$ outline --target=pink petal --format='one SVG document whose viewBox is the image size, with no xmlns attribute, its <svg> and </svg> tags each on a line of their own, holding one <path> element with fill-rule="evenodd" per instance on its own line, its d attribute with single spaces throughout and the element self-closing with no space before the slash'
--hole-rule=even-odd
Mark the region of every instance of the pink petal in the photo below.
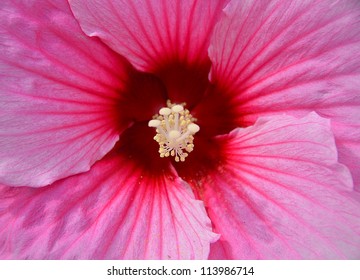
<svg viewBox="0 0 360 280">
<path fill-rule="evenodd" d="M 122 153 L 111 153 L 93 166 L 89 172 L 74 176 L 55 183 L 47 188 L 0 188 L 0 222 L 2 226 L 0 230 L 0 259 L 200 259 L 207 258 L 211 242 L 217 240 L 217 235 L 211 232 L 211 225 L 205 211 L 203 203 L 195 199 L 190 187 L 171 170 L 159 171 L 159 176 L 146 172 Z"/>
<path fill-rule="evenodd" d="M 352 190 L 352 179 L 346 167 L 338 163 L 335 144 L 328 121 L 313 113 L 301 119 L 285 116 L 274 117 L 268 121 L 262 118 L 257 121 L 255 125 L 244 129 L 236 129 L 228 135 L 217 138 L 223 149 L 222 166 L 215 172 L 204 179 L 204 200 L 215 231 L 221 234 L 220 246 L 214 245 L 214 251 L 209 255 L 213 258 L 221 257 L 221 247 L 229 258 L 244 259 L 321 259 L 360 258 L 360 195 Z"/>
<path fill-rule="evenodd" d="M 360 55 L 360 2 L 351 0 L 337 1 L 326 0 L 322 1 L 286 1 L 274 0 L 272 1 L 232 1 L 227 7 L 223 16 L 214 32 L 209 53 L 213 64 L 211 77 L 213 82 L 232 99 L 233 105 L 242 117 L 239 122 L 244 125 L 252 125 L 260 116 L 284 113 L 300 117 L 312 111 L 332 120 L 332 126 L 339 149 L 339 160 L 350 168 L 356 185 L 360 188 Z"/>
<path fill-rule="evenodd" d="M 119 133 L 129 124 L 118 119 L 116 111 L 120 93 L 124 87 L 127 69 L 120 57 L 97 40 L 92 39 L 83 34 L 72 14 L 66 1 L 59 0 L 33 1 L 6 1 L 1 1 L 0 20 L 0 109 L 0 183 L 13 186 L 25 185 L 35 187 L 46 185 L 64 177 L 88 170 L 95 161 L 101 158 L 112 148 L 119 137 Z"/>
<path fill-rule="evenodd" d="M 91 0 L 87 1 L 69 0 L 71 7 L 82 28 L 90 36 L 97 36 L 117 52 L 125 56 L 138 69 L 149 71 L 159 67 L 164 60 L 175 60 L 191 62 L 195 61 L 200 62 L 208 60 L 207 51 L 210 36 L 217 19 L 228 0 L 208 0 L 204 1 L 188 0 L 181 1 L 171 0 L 109 1 Z"/>
</svg>

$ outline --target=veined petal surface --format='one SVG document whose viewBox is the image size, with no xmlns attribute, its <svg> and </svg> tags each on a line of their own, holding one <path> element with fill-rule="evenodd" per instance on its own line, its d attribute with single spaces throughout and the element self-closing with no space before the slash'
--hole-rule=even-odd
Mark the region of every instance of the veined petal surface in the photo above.
<svg viewBox="0 0 360 280">
<path fill-rule="evenodd" d="M 119 134 L 128 124 L 119 121 L 116 107 L 121 90 L 125 87 L 127 71 L 125 62 L 101 42 L 84 34 L 72 14 L 67 2 L 60 0 L 30 1 L 11 1 L 5 0 L 1 2 L 0 15 L 0 160 L 0 183 L 11 186 L 28 186 L 37 187 L 47 185 L 59 179 L 88 170 L 93 163 L 104 156 L 114 145 L 119 138 Z"/>
<path fill-rule="evenodd" d="M 231 1 L 214 31 L 209 52 L 213 65 L 211 72 L 211 79 L 221 91 L 225 95 L 232 100 L 233 109 L 239 112 L 239 125 L 252 125 L 259 117 L 284 113 L 299 117 L 303 116 L 312 111 L 316 111 L 319 115 L 331 119 L 339 154 L 340 161 L 349 167 L 355 182 L 355 187 L 360 189 L 360 34 L 360 2 L 352 0 L 337 1 L 329 0 L 313 1 L 246 0 L 242 1 Z"/>
<path fill-rule="evenodd" d="M 0 257 L 4 259 L 206 259 L 209 253 L 210 243 L 218 239 L 218 236 L 211 231 L 211 224 L 202 202 L 195 199 L 190 187 L 176 175 L 175 171 L 166 169 L 161 176 L 154 176 L 145 171 L 121 152 L 112 152 L 92 166 L 89 172 L 73 176 L 57 182 L 46 188 L 21 188 L 0 187 Z"/>
<path fill-rule="evenodd" d="M 203 198 L 215 231 L 221 234 L 219 244 L 215 243 L 210 258 L 253 259 L 358 259 L 360 255 L 360 208 L 359 193 L 353 190 L 352 179 L 348 169 L 337 161 L 336 148 L 328 120 L 321 118 L 313 113 L 300 119 L 288 116 L 273 117 L 269 119 L 261 118 L 253 126 L 243 129 L 236 129 L 228 135 L 217 137 L 223 148 L 224 157 L 222 165 L 203 181 L 204 190 Z"/>
<path fill-rule="evenodd" d="M 205 1 L 189 0 L 180 1 L 174 0 L 141 0 L 137 1 L 121 0 L 117 1 L 81 0 L 69 0 L 71 7 L 83 30 L 90 36 L 97 36 L 113 49 L 128 59 L 138 69 L 148 71 L 161 68 L 164 60 L 194 62 L 199 63 L 208 60 L 207 51 L 211 33 L 223 8 L 228 0 L 209 0 Z"/>
</svg>

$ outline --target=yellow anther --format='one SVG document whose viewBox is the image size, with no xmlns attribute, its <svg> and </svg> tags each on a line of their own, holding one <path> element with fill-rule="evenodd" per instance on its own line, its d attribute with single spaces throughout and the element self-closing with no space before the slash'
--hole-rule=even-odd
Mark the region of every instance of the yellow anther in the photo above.
<svg viewBox="0 0 360 280">
<path fill-rule="evenodd" d="M 159 114 L 154 115 L 153 119 L 149 121 L 148 126 L 156 128 L 156 135 L 153 139 L 159 143 L 159 151 L 160 157 L 169 157 L 170 155 L 174 157 L 176 162 L 184 162 L 189 153 L 193 150 L 194 146 L 193 142 L 194 138 L 193 135 L 199 131 L 200 127 L 194 123 L 195 120 L 187 109 L 183 109 L 185 104 L 172 104 L 168 99 L 167 103 L 167 107 L 164 107 L 159 110 Z"/>
</svg>

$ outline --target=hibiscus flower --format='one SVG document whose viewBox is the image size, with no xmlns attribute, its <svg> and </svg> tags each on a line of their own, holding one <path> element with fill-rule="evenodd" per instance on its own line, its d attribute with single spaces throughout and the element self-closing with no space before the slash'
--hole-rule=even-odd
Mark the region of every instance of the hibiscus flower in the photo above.
<svg viewBox="0 0 360 280">
<path fill-rule="evenodd" d="M 0 11 L 0 220 L 0 259 L 317 259 L 360 258 L 360 165 L 360 2 L 353 0 L 336 1 L 174 0 L 105 1 L 91 0 L 63 0 L 25 1 L 3 0 Z"/>
</svg>

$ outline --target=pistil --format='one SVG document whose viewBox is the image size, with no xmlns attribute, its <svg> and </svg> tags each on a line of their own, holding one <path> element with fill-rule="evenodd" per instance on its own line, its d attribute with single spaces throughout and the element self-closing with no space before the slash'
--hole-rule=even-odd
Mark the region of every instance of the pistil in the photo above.
<svg viewBox="0 0 360 280">
<path fill-rule="evenodd" d="M 176 163 L 180 161 L 184 162 L 189 153 L 194 150 L 194 143 L 193 145 L 194 135 L 201 129 L 198 125 L 194 123 L 195 120 L 187 109 L 184 108 L 184 104 L 173 104 L 168 100 L 167 106 L 160 109 L 158 114 L 155 115 L 152 120 L 149 121 L 148 126 L 151 127 L 156 128 L 156 134 L 154 138 L 159 144 L 159 151 L 160 157 L 165 157 L 174 156 Z"/>
</svg>

